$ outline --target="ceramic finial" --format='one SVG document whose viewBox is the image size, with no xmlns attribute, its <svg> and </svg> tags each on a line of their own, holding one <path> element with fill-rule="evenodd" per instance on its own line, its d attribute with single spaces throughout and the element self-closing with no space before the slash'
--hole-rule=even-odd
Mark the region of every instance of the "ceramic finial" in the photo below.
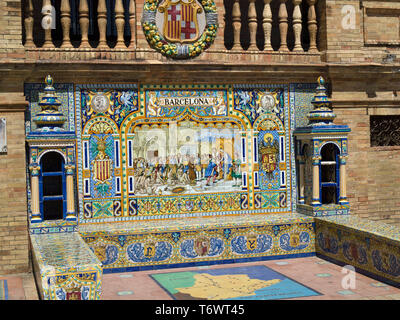
<svg viewBox="0 0 400 320">
<path fill-rule="evenodd" d="M 47 75 L 45 79 L 45 84 L 46 82 L 47 86 L 52 86 L 53 84 L 53 78 L 49 75 Z"/>
<path fill-rule="evenodd" d="M 318 84 L 321 86 L 325 86 L 325 82 L 326 83 L 324 78 L 321 76 L 319 76 L 317 80 Z"/>
</svg>

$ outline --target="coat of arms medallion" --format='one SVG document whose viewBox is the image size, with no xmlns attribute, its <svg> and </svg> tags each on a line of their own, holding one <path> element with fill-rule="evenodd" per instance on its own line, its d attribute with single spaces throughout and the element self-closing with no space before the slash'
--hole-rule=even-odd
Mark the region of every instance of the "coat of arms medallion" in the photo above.
<svg viewBox="0 0 400 320">
<path fill-rule="evenodd" d="M 196 57 L 211 45 L 215 39 L 217 27 L 217 16 L 216 7 L 213 0 L 159 0 L 145 0 L 142 22 L 143 29 L 147 40 L 152 48 L 168 57 L 176 59 L 183 59 Z"/>
</svg>

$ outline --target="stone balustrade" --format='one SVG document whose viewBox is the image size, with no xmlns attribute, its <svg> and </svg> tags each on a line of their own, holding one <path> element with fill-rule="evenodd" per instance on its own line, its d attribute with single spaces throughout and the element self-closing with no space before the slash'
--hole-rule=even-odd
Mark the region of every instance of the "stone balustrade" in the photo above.
<svg viewBox="0 0 400 320">
<path fill-rule="evenodd" d="M 135 0 L 59 0 L 55 1 L 47 0 L 43 0 L 41 7 L 39 1 L 26 0 L 23 10 L 24 15 L 25 41 L 25 47 L 30 48 L 34 47 L 50 49 L 55 48 L 128 48 L 132 49 L 135 43 L 135 25 Z"/>
<path fill-rule="evenodd" d="M 143 8 L 143 0 L 45 0 L 41 1 L 25 0 L 23 4 L 24 33 L 23 42 L 27 55 L 26 59 L 41 60 L 45 59 L 58 60 L 146 60 L 150 59 L 165 60 L 161 55 L 153 50 L 145 40 L 140 20 Z M 241 54 L 240 60 L 258 62 L 279 62 L 320 63 L 322 50 L 318 48 L 318 22 L 323 13 L 316 9 L 318 0 L 231 0 L 225 1 L 215 0 L 218 9 L 219 31 L 213 45 L 197 59 L 206 60 L 232 61 L 232 54 L 236 57 Z"/>
<path fill-rule="evenodd" d="M 231 45 L 225 41 L 227 49 L 234 50 L 260 51 L 299 52 L 318 52 L 317 43 L 318 25 L 317 21 L 316 8 L 317 0 L 262 0 L 264 1 L 251 0 L 245 1 L 233 0 L 233 6 L 225 6 L 226 11 L 225 16 L 225 28 L 231 27 L 233 36 L 231 41 Z"/>
</svg>

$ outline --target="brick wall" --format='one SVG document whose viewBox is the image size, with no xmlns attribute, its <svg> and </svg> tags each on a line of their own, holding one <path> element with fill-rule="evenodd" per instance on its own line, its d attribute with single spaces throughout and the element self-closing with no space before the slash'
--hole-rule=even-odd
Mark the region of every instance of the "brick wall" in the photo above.
<svg viewBox="0 0 400 320">
<path fill-rule="evenodd" d="M 21 1 L 11 1 L 5 0 L 0 2 L 0 47 L 16 47 L 21 45 L 21 32 L 22 28 L 21 17 Z"/>
<path fill-rule="evenodd" d="M 347 173 L 348 175 L 347 184 L 348 196 L 350 203 L 352 213 L 364 218 L 386 222 L 386 223 L 400 225 L 400 147 L 371 147 L 370 140 L 370 115 L 375 114 L 383 115 L 400 114 L 400 108 L 379 108 L 346 106 L 348 107 L 335 108 L 335 112 L 337 116 L 336 123 L 348 125 L 351 129 L 349 136 L 349 153 Z"/>
<path fill-rule="evenodd" d="M 24 272 L 29 271 L 29 252 L 27 214 L 26 191 L 25 154 L 24 105 L 0 105 L 0 118 L 5 118 L 7 122 L 7 143 L 8 151 L 5 153 L 0 153 L 0 252 L 0 274 Z"/>
<path fill-rule="evenodd" d="M 399 63 L 400 51 L 399 47 L 400 41 L 400 35 L 398 31 L 399 24 L 398 19 L 400 11 L 400 1 L 370 1 L 348 0 L 325 0 L 326 10 L 326 25 L 322 27 L 320 31 L 326 33 L 326 62 L 335 63 L 360 64 L 369 62 L 376 63 L 382 63 L 382 60 L 389 54 L 396 54 Z"/>
<path fill-rule="evenodd" d="M 387 223 L 400 225 L 400 146 L 395 146 L 375 147 L 369 147 L 368 158 L 368 207 L 370 214 L 370 218 L 374 220 L 382 220 Z M 379 108 L 368 108 L 368 115 L 400 115 L 400 107 L 393 108 L 381 107 Z"/>
<path fill-rule="evenodd" d="M 347 193 L 350 204 L 351 212 L 357 214 L 362 217 L 368 217 L 368 164 L 369 134 L 369 123 L 366 108 L 358 108 L 333 109 L 336 115 L 337 115 L 336 124 L 345 124 L 349 126 L 351 130 L 349 137 L 348 145 L 349 155 L 347 163 Z"/>
<path fill-rule="evenodd" d="M 0 2 L 0 59 L 5 59 L 9 60 L 20 59 L 23 55 L 22 36 L 21 5 L 21 1 L 14 1 L 4 0 Z"/>
<path fill-rule="evenodd" d="M 368 209 L 369 213 L 368 217 L 373 220 L 381 220 L 387 223 L 392 224 L 400 225 L 400 147 L 393 147 L 385 148 L 373 147 L 368 154 L 368 161 L 369 165 L 368 170 Z"/>
</svg>

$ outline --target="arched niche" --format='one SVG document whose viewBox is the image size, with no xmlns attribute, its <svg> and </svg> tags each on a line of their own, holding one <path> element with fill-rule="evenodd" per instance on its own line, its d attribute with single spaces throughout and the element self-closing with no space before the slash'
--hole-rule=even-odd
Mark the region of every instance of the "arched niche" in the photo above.
<svg viewBox="0 0 400 320">
<path fill-rule="evenodd" d="M 339 174 L 339 163 L 340 149 L 336 144 L 331 142 L 327 142 L 321 147 L 320 152 L 321 157 L 320 172 L 320 177 L 321 181 L 320 186 L 321 187 L 320 194 L 322 204 L 338 204 L 339 198 L 339 185 L 340 179 Z"/>
<path fill-rule="evenodd" d="M 40 210 L 43 220 L 56 220 L 63 219 L 66 211 L 66 180 L 64 167 L 65 163 L 64 157 L 58 151 L 48 151 L 40 157 L 39 163 L 41 169 L 39 179 L 39 192 Z"/>
</svg>

